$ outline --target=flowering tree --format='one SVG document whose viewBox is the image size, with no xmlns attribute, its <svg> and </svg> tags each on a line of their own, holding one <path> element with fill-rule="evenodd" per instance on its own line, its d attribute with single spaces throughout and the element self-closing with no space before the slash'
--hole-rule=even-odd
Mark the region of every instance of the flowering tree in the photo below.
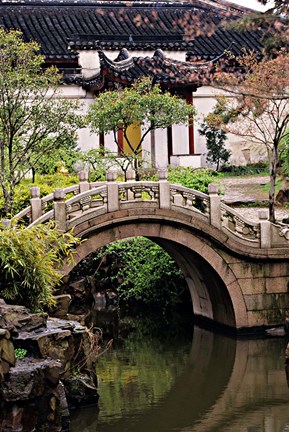
<svg viewBox="0 0 289 432">
<path fill-rule="evenodd" d="M 228 73 L 221 73 L 216 75 L 216 79 L 227 91 L 226 95 L 217 96 L 217 105 L 213 113 L 209 114 L 207 118 L 208 123 L 217 127 L 221 127 L 225 130 L 243 138 L 247 142 L 259 146 L 260 150 L 266 151 L 270 166 L 269 216 L 271 222 L 275 222 L 274 207 L 276 173 L 280 155 L 280 145 L 288 135 L 289 107 L 288 91 L 289 87 L 289 55 L 284 51 L 275 59 L 264 58 L 258 62 L 255 55 L 250 54 L 238 59 L 242 73 L 236 75 Z"/>
</svg>

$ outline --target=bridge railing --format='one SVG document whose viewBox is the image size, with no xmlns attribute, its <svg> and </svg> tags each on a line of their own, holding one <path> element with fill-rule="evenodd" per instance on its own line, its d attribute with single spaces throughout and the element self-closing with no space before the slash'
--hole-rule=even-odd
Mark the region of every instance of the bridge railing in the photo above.
<svg viewBox="0 0 289 432">
<path fill-rule="evenodd" d="M 99 182 L 89 183 L 87 173 L 82 172 L 79 176 L 80 181 L 78 185 L 74 185 L 64 189 L 57 189 L 46 197 L 40 198 L 40 191 L 38 187 L 31 188 L 31 195 L 30 206 L 23 210 L 15 216 L 15 219 L 28 219 L 28 227 L 54 219 L 59 229 L 66 231 L 79 223 L 102 214 L 136 207 L 149 208 L 170 209 L 179 212 L 189 213 L 202 220 L 243 244 L 257 248 L 287 247 L 289 239 L 289 229 L 287 225 L 271 224 L 268 220 L 267 211 L 259 211 L 259 221 L 251 221 L 242 216 L 235 210 L 223 203 L 218 192 L 219 185 L 210 183 L 207 194 L 187 188 L 177 184 L 167 183 L 166 176 L 163 171 L 159 182 L 145 181 L 137 182 L 133 180 L 123 183 L 116 182 L 116 174 L 109 172 L 107 176 L 107 182 Z"/>
<path fill-rule="evenodd" d="M 254 222 L 249 220 L 242 216 L 235 210 L 231 208 L 227 205 L 221 202 L 221 226 L 223 231 L 228 231 L 239 238 L 259 245 L 261 233 L 260 222 Z"/>
</svg>

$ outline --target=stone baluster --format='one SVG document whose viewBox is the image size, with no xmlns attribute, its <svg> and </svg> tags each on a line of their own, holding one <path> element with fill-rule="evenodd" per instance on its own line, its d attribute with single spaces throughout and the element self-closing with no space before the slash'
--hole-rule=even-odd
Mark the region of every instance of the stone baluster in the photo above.
<svg viewBox="0 0 289 432">
<path fill-rule="evenodd" d="M 60 231 L 66 232 L 67 230 L 67 218 L 66 211 L 65 194 L 63 189 L 56 189 L 54 192 L 54 201 L 53 205 L 54 211 L 54 215 L 56 226 Z"/>
<path fill-rule="evenodd" d="M 131 170 L 127 170 L 125 175 L 126 181 L 130 182 L 131 181 L 135 181 L 135 176 L 136 178 L 135 171 L 130 169 Z"/>
<path fill-rule="evenodd" d="M 163 209 L 170 209 L 171 205 L 170 194 L 170 185 L 167 180 L 168 176 L 168 172 L 167 169 L 160 169 L 159 171 L 158 169 L 159 187 L 159 207 Z"/>
<path fill-rule="evenodd" d="M 219 185 L 217 184 L 212 183 L 208 185 L 208 190 L 210 206 L 210 211 L 209 215 L 210 219 L 210 224 L 215 227 L 219 229 L 221 229 L 221 199 L 219 195 L 218 196 L 218 191 Z"/>
<path fill-rule="evenodd" d="M 40 188 L 38 187 L 34 187 L 30 188 L 30 193 L 31 199 L 30 198 L 31 211 L 31 221 L 33 222 L 37 219 L 42 215 L 42 202 L 40 196 Z"/>
<path fill-rule="evenodd" d="M 135 171 L 131 169 L 128 169 L 125 174 L 125 178 L 127 182 L 135 182 L 135 176 L 136 178 Z M 126 195 L 126 199 L 129 201 L 134 201 L 135 197 L 135 193 L 132 190 L 128 189 L 127 188 Z"/>
<path fill-rule="evenodd" d="M 88 172 L 84 171 L 80 171 L 78 175 L 79 179 L 79 193 L 85 192 L 89 190 L 90 187 L 88 181 Z"/>
<path fill-rule="evenodd" d="M 260 244 L 261 248 L 271 248 L 272 244 L 271 226 L 271 222 L 268 219 L 268 211 L 266 210 L 259 210 L 258 214 L 259 218 L 260 230 Z"/>
<path fill-rule="evenodd" d="M 109 212 L 113 212 L 119 210 L 119 197 L 118 184 L 116 181 L 117 176 L 117 172 L 115 171 L 109 171 L 106 173 L 107 185 L 107 211 Z"/>
</svg>

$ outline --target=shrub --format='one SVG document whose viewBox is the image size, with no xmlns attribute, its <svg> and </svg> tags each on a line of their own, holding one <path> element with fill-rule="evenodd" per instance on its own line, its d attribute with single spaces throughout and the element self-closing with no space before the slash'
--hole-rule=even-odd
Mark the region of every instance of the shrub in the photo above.
<svg viewBox="0 0 289 432">
<path fill-rule="evenodd" d="M 269 175 L 269 166 L 267 162 L 258 162 L 258 163 L 239 166 L 229 165 L 231 166 L 223 166 L 221 170 L 222 173 L 228 173 L 228 174 L 236 176 L 241 175 L 255 175 L 260 174 Z"/>
<path fill-rule="evenodd" d="M 53 289 L 60 283 L 62 276 L 57 270 L 65 257 L 72 257 L 73 246 L 80 242 L 71 233 L 60 235 L 59 232 L 50 225 L 40 225 L 27 229 L 12 224 L 9 228 L 0 228 L 0 269 L 1 275 L 0 296 L 9 302 L 11 302 L 23 305 L 34 311 L 44 307 L 53 305 Z"/>
<path fill-rule="evenodd" d="M 221 176 L 218 172 L 207 169 L 196 169 L 194 170 L 188 167 L 187 168 L 181 167 L 177 168 L 169 168 L 168 181 L 172 183 L 182 184 L 180 185 L 187 187 L 206 193 L 208 192 L 208 185 L 215 182 L 217 177 Z"/>
<path fill-rule="evenodd" d="M 40 187 L 40 191 L 41 197 L 49 194 L 53 192 L 55 188 L 64 188 L 74 184 L 78 184 L 78 178 L 76 175 L 72 176 L 72 175 L 65 176 L 59 173 L 51 175 L 36 175 L 36 180 L 33 184 L 31 179 L 23 179 L 20 184 L 15 187 L 15 192 L 13 204 L 13 214 L 16 214 L 26 207 L 30 205 L 30 188 L 34 186 Z M 0 216 L 4 217 L 4 200 L 3 195 L 0 189 Z"/>
<path fill-rule="evenodd" d="M 221 128 L 217 128 L 211 125 L 205 121 L 201 124 L 201 128 L 199 130 L 200 135 L 205 137 L 208 151 L 206 158 L 207 161 L 216 165 L 216 170 L 218 171 L 222 164 L 226 163 L 229 159 L 231 155 L 231 151 L 225 148 L 225 142 L 227 139 L 227 135 L 225 131 Z"/>
</svg>

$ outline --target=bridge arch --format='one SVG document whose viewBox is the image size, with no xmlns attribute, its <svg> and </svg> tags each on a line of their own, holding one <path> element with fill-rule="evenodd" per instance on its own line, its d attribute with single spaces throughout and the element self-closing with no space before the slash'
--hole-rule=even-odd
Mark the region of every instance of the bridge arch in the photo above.
<svg viewBox="0 0 289 432">
<path fill-rule="evenodd" d="M 152 220 L 151 215 L 141 216 L 137 213 L 126 220 L 122 212 L 116 212 L 102 217 L 102 224 L 92 225 L 88 229 L 86 221 L 76 227 L 76 234 L 86 240 L 78 247 L 75 256 L 74 263 L 67 263 L 61 271 L 67 275 L 77 263 L 96 250 L 108 244 L 121 240 L 133 237 L 144 236 L 157 243 L 172 256 L 184 274 L 192 299 L 193 311 L 196 316 L 211 320 L 220 324 L 235 328 L 248 327 L 246 308 L 241 289 L 234 273 L 220 252 L 215 248 L 213 244 L 202 236 L 202 232 L 190 229 L 171 217 L 166 219 Z"/>
<path fill-rule="evenodd" d="M 35 187 L 31 189 L 30 206 L 16 215 L 15 219 L 28 220 L 28 227 L 54 219 L 59 231 L 66 232 L 74 228 L 75 235 L 87 239 L 78 249 L 76 257 L 77 262 L 100 247 L 121 239 L 137 236 L 145 236 L 157 242 L 172 255 L 182 270 L 186 278 L 191 292 L 195 314 L 238 329 L 281 325 L 284 321 L 284 316 L 289 307 L 288 287 L 289 269 L 288 243 L 289 239 L 289 226 L 282 224 L 271 224 L 262 211 L 258 221 L 249 220 L 222 202 L 218 193 L 218 185 L 210 184 L 208 195 L 176 184 L 171 184 L 163 179 L 158 182 L 130 182 L 120 183 L 113 181 L 94 183 L 87 183 L 85 175 L 78 184 L 64 189 L 58 189 L 48 196 L 41 198 L 39 188 Z M 71 270 L 66 264 L 63 269 L 65 275 Z"/>
</svg>

